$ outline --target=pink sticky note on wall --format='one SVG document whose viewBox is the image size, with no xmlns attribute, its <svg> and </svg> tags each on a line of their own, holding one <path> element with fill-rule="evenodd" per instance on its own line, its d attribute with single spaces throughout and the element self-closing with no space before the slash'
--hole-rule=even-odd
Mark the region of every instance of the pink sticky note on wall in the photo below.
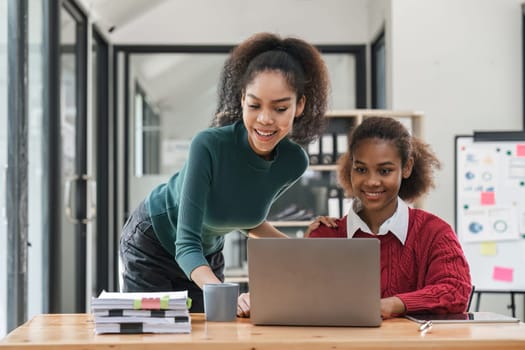
<svg viewBox="0 0 525 350">
<path fill-rule="evenodd" d="M 525 144 L 518 144 L 516 147 L 516 153 L 518 157 L 525 157 Z"/>
<path fill-rule="evenodd" d="M 513 280 L 513 273 L 514 269 L 510 268 L 495 266 L 493 271 L 493 275 L 492 276 L 494 280 L 499 281 L 508 282 L 512 282 Z"/>
<path fill-rule="evenodd" d="M 494 205 L 495 203 L 495 192 L 481 192 L 481 205 Z"/>
</svg>

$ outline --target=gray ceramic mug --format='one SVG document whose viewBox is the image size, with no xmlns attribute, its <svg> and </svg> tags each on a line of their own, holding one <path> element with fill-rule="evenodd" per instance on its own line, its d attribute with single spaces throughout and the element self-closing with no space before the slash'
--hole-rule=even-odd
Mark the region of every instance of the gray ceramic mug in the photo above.
<svg viewBox="0 0 525 350">
<path fill-rule="evenodd" d="M 237 301 L 239 294 L 239 284 L 235 283 L 223 283 L 219 284 L 204 284 L 203 292 L 204 298 L 204 306 L 205 316 L 207 321 L 233 321 L 236 319 L 237 307 Z"/>
</svg>

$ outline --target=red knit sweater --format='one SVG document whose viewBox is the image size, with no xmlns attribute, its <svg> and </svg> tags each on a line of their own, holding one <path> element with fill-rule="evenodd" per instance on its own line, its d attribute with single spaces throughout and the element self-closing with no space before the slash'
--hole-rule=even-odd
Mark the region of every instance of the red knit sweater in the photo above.
<svg viewBox="0 0 525 350">
<path fill-rule="evenodd" d="M 359 231 L 355 233 L 354 237 L 375 238 L 381 241 L 381 298 L 396 296 L 405 304 L 407 313 L 422 312 L 447 313 L 456 313 L 466 311 L 471 291 L 471 281 L 469 267 L 455 233 L 451 227 L 439 217 L 419 209 L 409 208 L 409 221 L 407 238 L 404 246 L 392 233 L 376 236 Z M 346 223 L 347 217 L 337 220 L 338 228 L 332 228 L 322 225 L 311 233 L 309 237 L 347 237 Z"/>
</svg>

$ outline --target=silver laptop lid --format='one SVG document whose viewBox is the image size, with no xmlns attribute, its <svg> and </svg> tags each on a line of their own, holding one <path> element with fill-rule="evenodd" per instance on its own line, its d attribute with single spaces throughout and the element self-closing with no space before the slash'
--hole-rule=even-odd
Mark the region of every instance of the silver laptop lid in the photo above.
<svg viewBox="0 0 525 350">
<path fill-rule="evenodd" d="M 259 325 L 345 326 L 379 326 L 382 322 L 380 311 L 380 241 L 375 239 L 319 238 L 301 239 L 261 238 L 248 240 L 248 264 L 251 311 L 251 323 Z"/>
</svg>

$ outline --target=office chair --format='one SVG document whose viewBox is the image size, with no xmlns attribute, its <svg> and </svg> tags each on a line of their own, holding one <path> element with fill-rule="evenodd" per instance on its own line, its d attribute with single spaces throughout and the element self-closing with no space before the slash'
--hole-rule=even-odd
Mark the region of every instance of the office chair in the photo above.
<svg viewBox="0 0 525 350">
<path fill-rule="evenodd" d="M 470 292 L 469 300 L 467 306 L 467 310 L 465 311 L 469 312 L 470 310 L 471 305 L 475 291 L 475 285 L 472 285 L 471 294 Z"/>
</svg>

